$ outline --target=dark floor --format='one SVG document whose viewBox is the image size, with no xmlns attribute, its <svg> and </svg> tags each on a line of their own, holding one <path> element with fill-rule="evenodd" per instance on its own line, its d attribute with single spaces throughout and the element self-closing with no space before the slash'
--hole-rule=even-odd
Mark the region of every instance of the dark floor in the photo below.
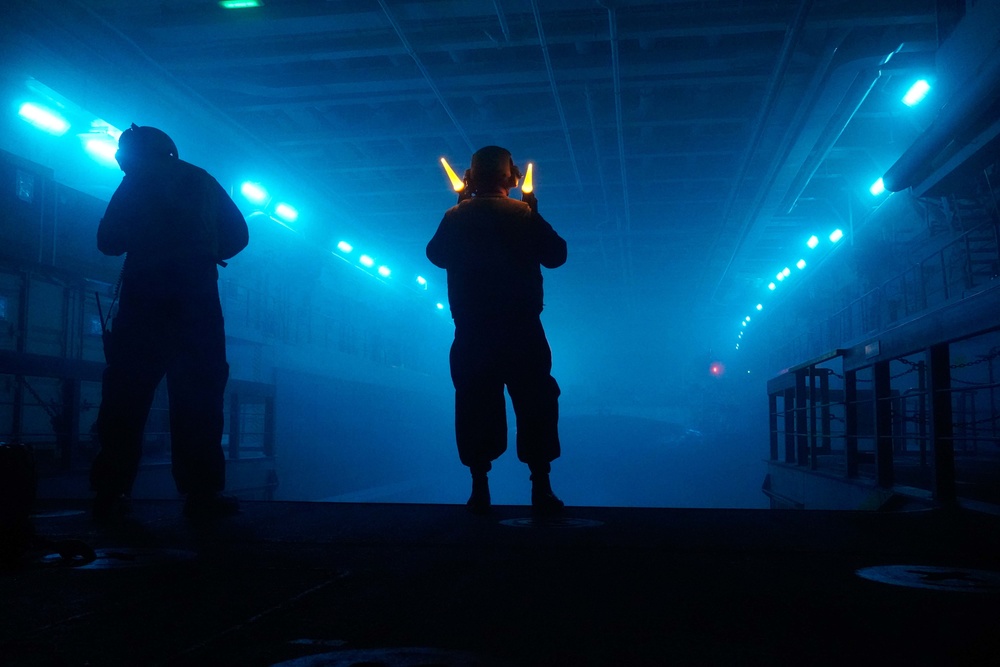
<svg viewBox="0 0 1000 667">
<path fill-rule="evenodd" d="M 99 528 L 90 521 L 78 500 L 41 506 L 34 521 L 37 534 L 53 539 L 82 538 L 101 556 L 87 566 L 71 567 L 43 548 L 21 569 L 0 573 L 0 665 L 393 665 L 1000 665 L 1000 518 L 965 512 L 854 513 L 733 510 L 574 508 L 559 522 L 531 521 L 526 507 L 500 506 L 489 519 L 469 515 L 461 506 L 309 503 L 245 503 L 242 515 L 214 523 L 192 523 L 180 518 L 180 503 L 164 501 L 139 502 L 131 525 Z M 859 568 L 906 565 L 890 572 L 931 588 L 904 587 L 861 578 Z"/>
</svg>

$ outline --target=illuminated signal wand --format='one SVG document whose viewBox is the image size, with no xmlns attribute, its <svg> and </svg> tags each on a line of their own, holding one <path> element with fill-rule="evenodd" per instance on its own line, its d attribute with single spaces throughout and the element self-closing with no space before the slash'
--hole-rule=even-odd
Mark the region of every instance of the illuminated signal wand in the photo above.
<svg viewBox="0 0 1000 667">
<path fill-rule="evenodd" d="M 468 198 L 472 195 L 466 191 L 467 187 L 467 183 L 457 175 L 444 157 L 440 157 L 440 161 L 445 170 L 453 189 L 458 195 L 458 201 L 460 202 Z"/>
<path fill-rule="evenodd" d="M 528 163 L 525 175 L 524 180 L 521 186 L 522 197 L 522 201 L 526 202 L 531 208 L 533 212 L 537 213 L 537 199 L 533 192 L 533 163 Z"/>
</svg>

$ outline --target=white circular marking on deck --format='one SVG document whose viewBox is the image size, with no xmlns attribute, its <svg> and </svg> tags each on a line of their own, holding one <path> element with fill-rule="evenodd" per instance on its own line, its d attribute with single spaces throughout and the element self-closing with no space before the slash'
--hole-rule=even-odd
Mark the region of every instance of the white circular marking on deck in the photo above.
<svg viewBox="0 0 1000 667">
<path fill-rule="evenodd" d="M 565 527 L 576 528 L 595 527 L 605 525 L 600 521 L 560 516 L 540 516 L 538 517 L 530 517 L 511 519 L 500 521 L 501 525 L 513 527 Z"/>
<path fill-rule="evenodd" d="M 905 587 L 954 592 L 985 593 L 1000 594 L 1000 572 L 965 568 L 952 568 L 937 566 L 899 565 L 884 565 L 860 569 L 855 573 L 860 577 L 876 582 Z"/>
</svg>

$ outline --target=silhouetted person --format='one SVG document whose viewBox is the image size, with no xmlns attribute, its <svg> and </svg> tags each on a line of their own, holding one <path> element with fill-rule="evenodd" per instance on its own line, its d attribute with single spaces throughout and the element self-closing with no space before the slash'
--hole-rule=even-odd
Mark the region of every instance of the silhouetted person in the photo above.
<svg viewBox="0 0 1000 667">
<path fill-rule="evenodd" d="M 510 395 L 516 417 L 516 442 L 518 458 L 531 469 L 533 510 L 544 513 L 562 510 L 563 504 L 553 493 L 549 481 L 550 463 L 561 454 L 558 433 L 558 386 L 551 374 L 551 354 L 540 319 L 543 303 L 541 266 L 554 269 L 566 262 L 566 243 L 538 213 L 535 195 L 525 194 L 522 202 L 509 198 L 509 190 L 517 186 L 521 175 L 508 150 L 490 145 L 477 151 L 466 174 L 467 186 L 458 204 L 446 212 L 426 251 L 428 259 L 447 271 L 449 303 L 455 324 L 455 338 L 450 355 L 451 373 L 456 392 L 456 439 L 461 462 L 472 470 L 472 493 L 467 504 L 472 511 L 483 514 L 491 509 L 487 475 L 493 463 L 507 448 L 505 385 Z"/>
<path fill-rule="evenodd" d="M 222 313 L 217 284 L 219 266 L 248 244 L 248 227 L 238 208 L 218 182 L 204 170 L 180 160 L 174 142 L 159 129 L 133 125 L 120 136 L 116 158 L 125 175 L 108 206 L 97 233 L 97 248 L 106 255 L 126 254 L 120 287 L 120 303 L 105 342 L 107 366 L 103 376 L 102 401 L 96 425 L 101 447 L 91 470 L 95 517 L 106 518 L 126 513 L 140 460 L 144 428 L 158 383 L 166 376 L 169 402 L 173 477 L 179 491 L 186 496 L 184 511 L 187 516 L 219 516 L 238 512 L 238 500 L 221 495 L 225 485 L 225 460 L 221 444 L 224 422 L 224 391 L 229 376 Z"/>
</svg>

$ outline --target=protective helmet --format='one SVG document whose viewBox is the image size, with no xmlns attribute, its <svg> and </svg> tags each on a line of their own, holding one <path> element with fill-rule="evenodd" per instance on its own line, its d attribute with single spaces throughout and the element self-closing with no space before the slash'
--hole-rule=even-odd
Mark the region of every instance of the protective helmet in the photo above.
<svg viewBox="0 0 1000 667">
<path fill-rule="evenodd" d="M 138 163 L 153 159 L 171 158 L 178 159 L 178 152 L 175 144 L 165 132 L 156 128 L 148 126 L 138 126 L 133 123 L 130 128 L 123 132 L 119 138 L 119 146 L 115 157 L 124 172 Z"/>
<path fill-rule="evenodd" d="M 510 189 L 516 187 L 522 175 L 512 158 L 510 151 L 498 146 L 486 146 L 476 151 L 472 156 L 469 180 L 471 190 L 475 191 L 479 189 L 500 186 Z"/>
</svg>

